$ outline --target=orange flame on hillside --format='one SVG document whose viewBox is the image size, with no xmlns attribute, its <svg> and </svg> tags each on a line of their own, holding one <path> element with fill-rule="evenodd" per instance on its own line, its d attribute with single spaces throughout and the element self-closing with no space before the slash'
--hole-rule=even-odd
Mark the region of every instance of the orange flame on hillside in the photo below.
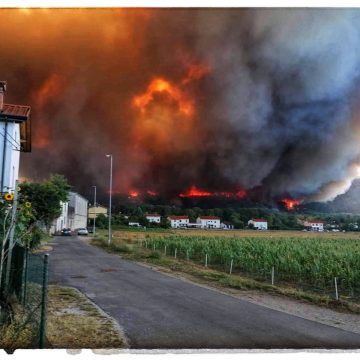
<svg viewBox="0 0 360 360">
<path fill-rule="evenodd" d="M 290 211 L 295 209 L 296 207 L 302 203 L 302 200 L 296 199 L 285 198 L 281 200 L 281 204 L 282 202 L 286 208 Z"/>
<path fill-rule="evenodd" d="M 190 189 L 183 193 L 179 193 L 179 197 L 185 198 L 192 197 L 217 197 L 236 198 L 240 199 L 245 198 L 247 194 L 245 190 L 240 190 L 236 192 L 226 192 L 222 191 L 218 192 L 211 192 L 203 190 L 198 189 L 196 186 L 192 186 Z"/>
<path fill-rule="evenodd" d="M 134 198 L 140 197 L 138 196 L 140 195 L 139 191 L 137 191 L 133 190 L 129 192 L 129 197 Z"/>
</svg>

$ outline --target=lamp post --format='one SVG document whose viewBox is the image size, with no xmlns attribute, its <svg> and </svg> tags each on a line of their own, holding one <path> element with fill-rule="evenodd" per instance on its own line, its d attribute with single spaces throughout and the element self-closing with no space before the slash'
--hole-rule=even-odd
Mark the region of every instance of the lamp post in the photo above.
<svg viewBox="0 0 360 360">
<path fill-rule="evenodd" d="M 93 228 L 93 236 L 95 236 L 96 232 L 96 186 L 93 186 L 94 190 L 94 211 Z"/>
<path fill-rule="evenodd" d="M 112 234 L 111 229 L 111 215 L 112 197 L 112 155 L 106 155 L 106 157 L 110 158 L 110 175 L 109 194 L 109 211 L 108 216 L 109 220 L 108 231 L 108 245 L 112 244 L 111 243 Z"/>
</svg>

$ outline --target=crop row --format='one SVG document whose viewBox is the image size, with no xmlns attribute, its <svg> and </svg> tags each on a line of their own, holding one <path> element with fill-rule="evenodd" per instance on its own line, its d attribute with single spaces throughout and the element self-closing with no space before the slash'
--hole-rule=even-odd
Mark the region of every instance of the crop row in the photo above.
<svg viewBox="0 0 360 360">
<path fill-rule="evenodd" d="M 158 249 L 166 249 L 168 256 L 176 251 L 178 257 L 188 257 L 194 261 L 200 261 L 206 257 L 209 263 L 216 266 L 228 267 L 232 259 L 234 269 L 255 274 L 269 274 L 273 266 L 282 279 L 321 287 L 325 287 L 333 283 L 334 276 L 339 278 L 343 286 L 351 291 L 360 289 L 360 240 L 349 239 L 303 238 L 296 237 L 282 238 L 253 238 L 249 237 L 243 238 L 192 236 L 174 236 L 160 237 L 154 236 L 146 239 L 146 245 Z"/>
</svg>

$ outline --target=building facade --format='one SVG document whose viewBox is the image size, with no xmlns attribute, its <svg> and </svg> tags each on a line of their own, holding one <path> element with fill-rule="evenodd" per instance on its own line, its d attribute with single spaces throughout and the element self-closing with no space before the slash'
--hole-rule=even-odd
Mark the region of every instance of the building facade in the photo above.
<svg viewBox="0 0 360 360">
<path fill-rule="evenodd" d="M 30 118 L 30 107 L 28 106 L 5 104 L 4 101 L 4 97 L 7 87 L 6 81 L 0 81 L 0 165 L 0 192 L 3 194 L 9 192 L 14 192 L 15 188 L 15 184 L 19 177 L 20 152 L 31 152 Z"/>
<path fill-rule="evenodd" d="M 161 216 L 158 214 L 145 214 L 145 218 L 151 223 L 155 223 L 160 224 L 161 220 Z"/>
<path fill-rule="evenodd" d="M 93 220 L 96 216 L 96 218 L 101 214 L 107 216 L 107 208 L 99 205 L 98 206 L 98 203 L 96 207 L 92 206 L 88 208 L 88 217 L 89 221 L 90 219 Z"/>
<path fill-rule="evenodd" d="M 199 216 L 196 221 L 200 226 L 201 228 L 216 229 L 220 229 L 220 218 L 215 216 Z"/>
<path fill-rule="evenodd" d="M 221 228 L 226 230 L 230 230 L 234 229 L 234 224 L 232 223 L 227 221 L 223 221 L 222 223 L 221 221 Z"/>
<path fill-rule="evenodd" d="M 266 220 L 264 219 L 252 219 L 248 221 L 248 225 L 252 224 L 254 228 L 254 229 L 263 230 L 267 230 L 268 228 L 268 224 Z"/>
<path fill-rule="evenodd" d="M 72 231 L 81 228 L 87 228 L 88 204 L 88 200 L 79 194 L 74 192 L 69 192 L 68 213 L 68 226 Z"/>
<path fill-rule="evenodd" d="M 169 222 L 170 220 L 171 228 L 185 228 L 188 226 L 189 222 L 189 217 L 187 216 L 179 216 L 171 215 L 173 216 L 169 216 L 168 218 Z"/>
<path fill-rule="evenodd" d="M 70 227 L 68 225 L 68 202 L 62 202 L 60 203 L 61 207 L 61 214 L 53 223 L 50 230 L 52 234 L 59 232 L 62 230 L 62 229 Z"/>
</svg>

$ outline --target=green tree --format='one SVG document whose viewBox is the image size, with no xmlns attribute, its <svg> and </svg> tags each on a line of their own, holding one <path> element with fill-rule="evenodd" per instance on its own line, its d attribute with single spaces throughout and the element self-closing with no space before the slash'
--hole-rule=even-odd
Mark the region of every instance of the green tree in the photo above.
<svg viewBox="0 0 360 360">
<path fill-rule="evenodd" d="M 58 175 L 52 175 L 48 180 L 41 183 L 27 182 L 21 184 L 21 193 L 27 201 L 31 203 L 34 215 L 34 221 L 43 222 L 48 230 L 53 220 L 60 216 L 61 212 L 61 202 L 65 202 L 68 201 L 68 195 L 71 188 L 64 176 Z"/>
<path fill-rule="evenodd" d="M 96 218 L 96 227 L 102 229 L 106 229 L 108 226 L 108 217 L 104 214 L 98 214 Z"/>
</svg>

